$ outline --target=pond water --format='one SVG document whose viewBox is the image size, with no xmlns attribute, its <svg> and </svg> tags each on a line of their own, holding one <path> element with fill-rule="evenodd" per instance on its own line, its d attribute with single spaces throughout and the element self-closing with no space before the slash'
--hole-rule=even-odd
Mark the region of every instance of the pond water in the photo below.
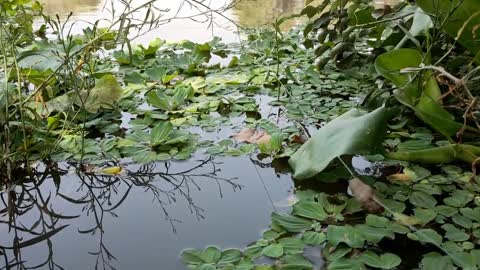
<svg viewBox="0 0 480 270">
<path fill-rule="evenodd" d="M 242 248 L 257 239 L 270 223 L 270 212 L 288 210 L 289 201 L 294 191 L 294 184 L 290 175 L 264 161 L 259 161 L 252 157 L 220 158 L 204 160 L 203 155 L 186 162 L 157 163 L 150 166 L 129 165 L 124 174 L 117 176 L 98 176 L 76 173 L 66 164 L 51 164 L 47 166 L 39 163 L 36 175 L 31 175 L 9 192 L 2 193 L 2 215 L 0 219 L 0 246 L 5 248 L 4 260 L 0 262 L 0 268 L 77 269 L 186 269 L 179 259 L 179 253 L 185 248 L 203 248 L 208 245 L 215 245 L 221 248 L 237 247 Z M 293 14 L 300 11 L 304 5 L 304 0 L 243 0 L 232 8 L 212 15 L 215 22 L 213 26 L 205 15 L 205 9 L 182 5 L 182 0 L 159 0 L 156 4 L 171 11 L 165 13 L 165 19 L 194 16 L 193 19 L 173 19 L 168 23 L 138 38 L 136 42 L 145 43 L 157 37 L 171 41 L 187 39 L 199 42 L 211 40 L 215 35 L 227 42 L 239 41 L 236 24 L 242 27 L 256 27 L 269 24 L 278 16 Z M 100 18 L 107 18 L 112 7 L 100 0 L 42 0 L 48 14 L 59 14 L 64 18 L 72 10 L 71 25 L 73 32 L 80 33 L 82 28 Z M 232 3 L 225 0 L 210 0 L 210 7 L 219 9 Z M 8 220 L 8 214 L 15 213 L 15 220 Z M 299 21 L 292 21 L 284 26 L 290 27 Z M 142 1 L 132 1 L 138 5 Z M 40 180 L 41 185 L 33 184 Z"/>
<path fill-rule="evenodd" d="M 23 194 L 23 200 L 18 200 L 14 207 L 10 205 L 8 193 L 2 194 L 4 205 L 0 207 L 17 213 L 13 228 L 9 228 L 7 219 L 0 221 L 0 242 L 3 247 L 15 247 L 15 236 L 19 239 L 18 259 L 27 268 L 41 265 L 40 269 L 55 269 L 59 266 L 65 269 L 109 269 L 108 265 L 121 269 L 185 269 L 178 257 L 181 250 L 191 247 L 201 248 L 212 243 L 224 248 L 233 247 L 242 247 L 257 239 L 263 229 L 267 228 L 272 210 L 280 211 L 288 205 L 284 202 L 292 192 L 292 181 L 288 175 L 277 175 L 273 169 L 247 157 L 199 160 L 182 163 L 159 163 L 149 166 L 130 165 L 122 176 L 94 176 L 70 172 L 64 163 L 59 170 L 45 169 L 43 165 L 39 167 L 37 178 L 47 177 L 38 187 L 27 181 L 15 188 L 16 194 Z M 12 249 L 6 249 L 6 258 L 11 261 L 15 256 Z M 50 229 L 53 223 L 56 228 L 65 228 L 57 232 Z"/>
<path fill-rule="evenodd" d="M 238 1 L 232 0 L 216 0 L 200 1 L 219 13 L 210 13 L 206 8 L 199 4 L 192 6 L 184 0 L 156 0 L 156 6 L 167 11 L 162 19 L 172 20 L 147 34 L 137 38 L 136 43 L 147 43 L 155 37 L 171 41 L 177 41 L 186 39 L 197 42 L 206 42 L 216 36 L 221 37 L 224 42 L 230 42 L 239 41 L 238 27 L 258 27 L 272 24 L 277 17 L 291 15 L 300 12 L 305 5 L 305 0 L 242 0 Z M 71 21 L 75 23 L 73 27 L 73 32 L 80 33 L 82 29 L 100 18 L 105 19 L 110 18 L 112 10 L 119 10 L 122 6 L 121 1 L 114 1 L 112 6 L 110 0 L 39 0 L 45 4 L 46 13 L 52 15 L 58 14 L 64 16 L 69 13 L 73 14 Z M 379 8 L 385 4 L 394 5 L 402 0 L 374 0 L 373 4 Z M 291 20 L 281 25 L 284 31 L 301 22 L 301 20 Z M 139 6 L 147 0 L 133 0 L 131 6 Z M 321 3 L 323 0 L 314 0 L 312 4 Z"/>
<path fill-rule="evenodd" d="M 163 20 L 173 19 L 166 24 L 137 39 L 137 43 L 145 43 L 156 37 L 171 41 L 175 41 L 187 39 L 197 42 L 205 42 L 210 40 L 215 36 L 222 37 L 222 41 L 229 42 L 239 41 L 237 26 L 244 27 L 256 27 L 270 24 L 281 15 L 288 15 L 300 12 L 304 5 L 304 0 L 242 0 L 235 4 L 230 0 L 219 0 L 199 1 L 207 4 L 210 8 L 220 11 L 213 14 L 200 4 L 193 6 L 183 0 L 158 0 L 155 5 L 159 8 L 170 11 L 164 13 Z M 109 0 L 77 0 L 73 1 L 59 0 L 40 0 L 45 4 L 46 12 L 51 15 L 58 14 L 65 16 L 68 12 L 73 12 L 72 22 L 76 21 L 73 28 L 75 32 L 80 33 L 82 28 L 101 18 L 107 18 L 111 16 L 112 7 Z M 138 6 L 147 1 L 143 0 L 136 0 L 132 2 L 132 6 Z M 113 9 L 119 10 L 122 6 L 119 1 L 114 1 Z M 296 21 L 285 23 L 285 28 L 291 27 Z M 211 18 L 215 19 L 212 24 Z M 232 8 L 224 9 L 231 6 Z"/>
</svg>

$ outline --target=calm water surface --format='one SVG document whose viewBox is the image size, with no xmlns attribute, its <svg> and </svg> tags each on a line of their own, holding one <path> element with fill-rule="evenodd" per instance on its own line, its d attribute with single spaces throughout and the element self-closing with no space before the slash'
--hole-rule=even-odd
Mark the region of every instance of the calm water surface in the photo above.
<svg viewBox="0 0 480 270">
<path fill-rule="evenodd" d="M 121 176 L 106 176 L 78 174 L 67 170 L 54 177 L 50 174 L 39 187 L 27 182 L 14 188 L 15 197 L 2 193 L 3 207 L 15 212 L 12 229 L 7 226 L 8 216 L 3 214 L 0 220 L 0 246 L 6 247 L 6 258 L 12 261 L 15 257 L 12 248 L 17 236 L 21 247 L 16 258 L 26 269 L 40 265 L 40 269 L 110 269 L 109 265 L 118 269 L 185 269 L 178 257 L 181 250 L 191 247 L 200 248 L 213 244 L 223 248 L 236 247 L 240 248 L 256 240 L 269 224 L 271 211 L 286 209 L 283 202 L 292 192 L 292 180 L 286 175 L 277 175 L 274 170 L 246 157 L 209 160 L 169 163 L 159 163 L 146 167 L 131 165 L 127 167 L 128 172 Z M 15 207 L 9 208 L 8 200 L 15 200 Z M 37 181 L 46 175 L 38 173 Z M 55 184 L 55 177 L 61 177 L 61 181 Z M 39 171 L 44 172 L 44 166 L 40 166 Z"/>
<path fill-rule="evenodd" d="M 95 176 L 75 173 L 64 164 L 60 166 L 61 170 L 49 170 L 39 164 L 38 174 L 27 179 L 45 179 L 39 187 L 28 181 L 1 194 L 0 219 L 0 248 L 4 247 L 4 259 L 0 261 L 0 268 L 5 268 L 8 260 L 15 268 L 62 269 L 151 269 L 172 270 L 185 268 L 179 260 L 179 253 L 186 248 L 203 248 L 210 244 L 223 248 L 235 247 L 242 248 L 256 240 L 269 225 L 271 211 L 287 210 L 287 199 L 293 194 L 293 183 L 289 174 L 278 174 L 274 168 L 248 157 L 230 158 L 220 158 L 204 161 L 199 157 L 188 162 L 158 163 L 148 167 L 128 166 L 128 172 L 120 176 Z M 304 5 L 304 0 L 242 0 L 235 7 L 222 13 L 226 18 L 215 14 L 215 24 L 211 25 L 203 16 L 195 16 L 196 21 L 188 19 L 176 19 L 145 35 L 138 38 L 137 42 L 145 43 L 156 37 L 172 41 L 187 39 L 202 43 L 220 35 L 226 43 L 239 40 L 236 24 L 245 27 L 253 27 L 271 24 L 277 16 L 298 13 Z M 43 0 L 47 13 L 65 16 L 72 10 L 73 15 L 71 19 L 73 32 L 80 33 L 82 28 L 100 18 L 109 18 L 109 6 L 101 0 Z M 171 11 L 165 13 L 165 18 L 184 17 L 201 14 L 206 11 L 181 4 L 182 0 L 158 0 L 156 4 Z M 231 3 L 225 0 L 210 0 L 209 5 L 215 9 Z M 290 27 L 299 21 L 292 21 L 284 27 Z"/>
<path fill-rule="evenodd" d="M 280 16 L 286 16 L 300 12 L 305 5 L 305 0 L 200 0 L 211 8 L 220 10 L 221 15 L 209 12 L 206 8 L 198 5 L 194 6 L 189 5 L 185 0 L 156 0 L 156 6 L 169 11 L 164 13 L 163 19 L 174 19 L 168 23 L 136 39 L 136 43 L 146 43 L 156 37 L 171 41 L 177 41 L 187 39 L 198 42 L 205 42 L 210 40 L 215 36 L 219 36 L 226 42 L 239 41 L 238 27 L 254 27 L 270 25 Z M 64 16 L 69 13 L 73 12 L 72 23 L 74 20 L 73 33 L 80 33 L 82 28 L 100 19 L 110 19 L 112 9 L 122 10 L 121 0 L 113 0 L 113 7 L 110 0 L 39 0 L 44 3 L 47 14 L 54 15 L 58 14 Z M 402 0 L 372 0 L 373 5 L 380 7 L 386 4 L 393 5 Z M 292 20 L 283 24 L 282 29 L 287 30 L 302 20 Z M 147 1 L 145 0 L 133 0 L 132 5 L 137 6 Z M 214 17 L 214 23 L 206 16 L 201 14 L 206 14 Z M 232 9 L 223 10 L 222 7 L 234 5 Z M 314 0 L 313 4 L 321 3 L 323 0 Z M 193 20 L 184 18 L 193 16 Z M 137 17 L 142 18 L 141 13 Z"/>
<path fill-rule="evenodd" d="M 233 8 L 226 10 L 220 8 L 232 5 L 232 0 L 215 0 L 201 1 L 213 9 L 221 9 L 221 15 L 209 12 L 204 7 L 198 6 L 193 7 L 183 0 L 158 0 L 155 5 L 160 8 L 170 10 L 165 12 L 163 19 L 177 18 L 164 25 L 137 39 L 138 43 L 145 43 L 156 37 L 171 41 L 175 41 L 187 39 L 198 42 L 210 41 L 215 36 L 219 36 L 226 42 L 239 41 L 237 25 L 244 27 L 253 27 L 272 24 L 274 19 L 282 15 L 288 15 L 299 12 L 304 6 L 304 0 L 244 0 L 238 1 Z M 110 0 L 40 0 L 45 6 L 46 12 L 51 15 L 57 14 L 64 15 L 73 12 L 72 21 L 76 21 L 73 31 L 79 33 L 83 27 L 101 18 L 109 18 L 112 8 Z M 114 1 L 113 9 L 120 10 L 122 6 L 119 1 Z M 133 6 L 137 6 L 147 1 L 143 0 L 133 0 Z M 285 24 L 285 28 L 290 27 L 299 21 L 293 21 Z M 213 25 L 208 17 L 203 14 L 214 17 Z M 193 16 L 193 20 L 184 18 Z M 139 14 L 139 18 L 143 17 Z"/>
</svg>

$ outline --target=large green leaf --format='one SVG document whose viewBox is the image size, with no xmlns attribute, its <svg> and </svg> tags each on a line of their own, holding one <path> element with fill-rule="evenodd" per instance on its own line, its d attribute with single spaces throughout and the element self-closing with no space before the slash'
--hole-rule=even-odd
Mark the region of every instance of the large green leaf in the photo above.
<svg viewBox="0 0 480 270">
<path fill-rule="evenodd" d="M 222 253 L 217 247 L 209 246 L 211 247 L 207 247 L 200 255 L 200 256 L 204 262 L 209 263 L 215 263 L 221 259 Z"/>
<path fill-rule="evenodd" d="M 278 214 L 276 213 L 272 213 L 271 218 L 272 218 L 272 222 L 275 222 L 286 230 L 290 232 L 301 232 L 305 230 L 310 228 L 312 226 L 312 222 L 306 219 L 301 218 L 289 215 Z"/>
<path fill-rule="evenodd" d="M 45 104 L 49 112 L 57 111 L 62 112 L 71 109 L 73 105 L 84 107 L 87 112 L 95 113 L 102 109 L 111 109 L 114 103 L 120 101 L 123 95 L 123 90 L 113 75 L 105 75 L 96 82 L 94 89 L 93 87 L 90 91 L 84 90 L 73 90 L 52 99 Z"/>
<path fill-rule="evenodd" d="M 183 262 L 190 265 L 200 265 L 200 264 L 204 263 L 204 261 L 201 257 L 202 252 L 198 250 L 193 249 L 189 249 L 182 252 L 181 257 Z"/>
<path fill-rule="evenodd" d="M 121 99 L 123 92 L 114 75 L 105 75 L 99 79 L 96 83 L 95 87 L 91 90 L 87 99 L 84 105 L 86 110 L 93 113 L 97 112 L 101 108 L 110 108 L 113 104 Z"/>
<path fill-rule="evenodd" d="M 19 57 L 17 58 L 18 66 L 23 69 L 32 70 L 36 70 L 44 72 L 49 70 L 54 71 L 59 68 L 62 64 L 63 60 L 60 55 L 64 54 L 63 49 L 59 46 L 52 45 L 51 43 L 41 42 L 37 42 L 32 48 L 24 51 L 20 53 Z"/>
<path fill-rule="evenodd" d="M 313 266 L 311 262 L 302 255 L 300 254 L 288 254 L 281 259 L 282 263 L 279 268 L 282 270 L 309 270 L 313 268 Z"/>
<path fill-rule="evenodd" d="M 171 133 L 173 129 L 172 125 L 170 122 L 166 121 L 165 122 L 161 122 L 154 127 L 151 132 L 151 136 L 150 141 L 152 145 L 158 145 L 166 141 Z"/>
<path fill-rule="evenodd" d="M 325 233 L 321 232 L 320 233 L 318 232 L 311 231 L 304 233 L 304 235 L 302 237 L 303 242 L 308 245 L 316 246 L 321 244 L 326 241 L 326 237 Z"/>
<path fill-rule="evenodd" d="M 327 270 L 362 270 L 366 269 L 364 265 L 360 260 L 356 259 L 353 259 L 341 258 L 332 262 L 327 266 Z"/>
<path fill-rule="evenodd" d="M 283 255 L 284 253 L 284 249 L 282 245 L 280 244 L 272 244 L 264 248 L 263 253 L 263 255 L 274 258 L 277 258 Z"/>
<path fill-rule="evenodd" d="M 476 0 L 417 0 L 416 4 L 429 14 L 436 17 L 436 21 L 443 23 L 445 22 L 442 29 L 452 38 L 458 38 L 458 42 L 464 47 L 472 52 L 476 57 L 476 61 L 480 63 L 480 44 L 478 41 L 478 37 L 480 33 L 479 24 L 480 26 L 480 1 Z"/>
<path fill-rule="evenodd" d="M 169 97 L 165 95 L 162 91 L 163 90 L 159 90 L 157 91 L 153 91 L 149 92 L 146 96 L 146 100 L 149 104 L 158 108 L 162 110 L 167 111 L 171 109 L 169 101 Z"/>
<path fill-rule="evenodd" d="M 325 220 L 328 216 L 328 215 L 324 210 L 322 205 L 316 202 L 312 201 L 300 201 L 293 206 L 293 211 L 292 213 L 298 216 L 299 216 L 311 219 L 315 219 L 321 221 Z"/>
<path fill-rule="evenodd" d="M 450 270 L 455 269 L 452 262 L 451 258 L 447 256 L 443 256 L 437 253 L 430 253 L 425 255 L 421 262 L 421 269 L 424 270 Z"/>
<path fill-rule="evenodd" d="M 361 233 L 354 227 L 348 225 L 346 226 L 339 226 L 329 225 L 327 232 L 327 238 L 330 244 L 336 246 L 342 242 L 353 248 L 362 248 L 364 244 L 365 239 Z"/>
<path fill-rule="evenodd" d="M 409 31 L 409 34 L 406 34 L 404 38 L 400 41 L 396 48 L 401 48 L 405 44 L 408 39 L 412 39 L 416 44 L 419 44 L 417 40 L 415 38 L 416 36 L 425 35 L 428 33 L 429 29 L 433 27 L 433 23 L 431 19 L 421 8 L 417 7 L 413 16 L 413 19 L 411 27 Z"/>
<path fill-rule="evenodd" d="M 422 230 L 418 230 L 415 232 L 415 236 L 419 239 L 418 240 L 422 242 L 434 244 L 434 245 L 439 246 L 441 245 L 443 239 L 441 235 L 440 235 L 435 231 L 431 229 L 420 229 Z"/>
<path fill-rule="evenodd" d="M 401 262 L 401 258 L 396 255 L 391 253 L 387 253 L 380 255 L 380 256 L 375 253 L 371 251 L 365 251 L 360 257 L 361 260 L 367 265 L 376 268 L 387 269 L 391 269 L 397 267 Z"/>
<path fill-rule="evenodd" d="M 279 240 L 278 239 L 278 243 L 282 245 L 284 250 L 285 255 L 286 254 L 302 254 L 304 249 L 305 245 L 301 239 L 292 237 L 287 237 Z"/>
<path fill-rule="evenodd" d="M 220 264 L 224 264 L 233 263 L 238 261 L 242 258 L 242 254 L 243 255 L 241 251 L 237 249 L 228 249 L 223 251 L 220 260 L 216 263 Z"/>
<path fill-rule="evenodd" d="M 419 67 L 424 61 L 422 55 L 418 50 L 412 49 L 398 49 L 382 54 L 376 58 L 375 65 L 377 72 L 394 83 L 398 89 L 395 94 L 395 96 L 399 102 L 411 108 L 420 119 L 438 131 L 447 136 L 455 135 L 463 126 L 461 123 L 454 121 L 454 117 L 441 106 L 436 100 L 441 94 L 436 80 L 431 71 L 425 71 L 421 73 L 409 73 L 407 74 L 399 72 L 403 69 Z"/>
<path fill-rule="evenodd" d="M 296 152 L 290 158 L 289 163 L 294 170 L 294 177 L 298 179 L 303 179 L 312 177 L 324 170 L 333 159 L 345 154 L 351 154 L 370 153 L 378 148 L 383 139 L 386 129 L 386 123 L 388 116 L 385 108 L 382 107 L 370 113 L 366 113 L 356 109 L 353 109 L 330 122 L 323 127 Z"/>
<path fill-rule="evenodd" d="M 175 109 L 184 104 L 186 100 L 192 97 L 194 93 L 194 92 L 193 88 L 189 85 L 180 85 L 176 87 L 175 88 L 175 93 L 173 97 L 172 98 L 171 105 L 172 109 Z"/>
<path fill-rule="evenodd" d="M 391 239 L 395 239 L 395 235 L 393 231 L 389 229 L 385 228 L 378 228 L 374 227 L 364 224 L 359 224 L 355 226 L 356 230 L 363 235 L 363 236 L 368 242 L 375 243 L 375 244 L 379 242 L 384 238 L 387 237 Z"/>
</svg>

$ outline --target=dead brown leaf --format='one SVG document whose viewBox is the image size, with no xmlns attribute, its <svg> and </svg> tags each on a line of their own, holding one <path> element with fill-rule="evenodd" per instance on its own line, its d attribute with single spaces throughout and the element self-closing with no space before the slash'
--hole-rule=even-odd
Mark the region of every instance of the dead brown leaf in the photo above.
<svg viewBox="0 0 480 270">
<path fill-rule="evenodd" d="M 270 141 L 271 137 L 269 134 L 264 131 L 255 129 L 247 128 L 240 132 L 232 135 L 232 137 L 235 141 L 239 142 L 258 143 L 267 143 Z"/>
<path fill-rule="evenodd" d="M 306 139 L 303 137 L 299 135 L 293 135 L 295 136 L 291 137 L 290 141 L 293 143 L 302 143 L 302 144 L 306 142 Z"/>
<path fill-rule="evenodd" d="M 354 178 L 349 181 L 349 188 L 352 194 L 362 205 L 365 210 L 370 213 L 380 213 L 384 210 L 382 206 L 376 202 L 377 198 L 375 196 L 374 189 L 370 186 L 364 183 L 359 178 Z"/>
</svg>

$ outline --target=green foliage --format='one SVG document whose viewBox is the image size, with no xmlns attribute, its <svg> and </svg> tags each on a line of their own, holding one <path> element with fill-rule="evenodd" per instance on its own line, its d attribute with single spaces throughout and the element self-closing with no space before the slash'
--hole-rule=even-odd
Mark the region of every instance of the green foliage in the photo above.
<svg viewBox="0 0 480 270">
<path fill-rule="evenodd" d="M 454 206 L 461 209 L 462 214 L 451 214 L 439 209 L 448 207 L 451 202 L 431 202 L 426 198 L 434 189 L 415 196 L 415 186 L 407 186 L 402 182 L 391 184 L 380 200 L 386 205 L 393 205 L 389 200 L 404 204 L 400 199 L 400 193 L 413 200 L 413 208 L 416 216 L 410 217 L 399 212 L 392 212 L 393 207 L 380 214 L 367 214 L 360 219 L 358 214 L 349 211 L 345 204 L 337 204 L 343 200 L 341 193 L 333 196 L 311 191 L 297 191 L 298 202 L 294 204 L 290 214 L 272 214 L 271 229 L 264 232 L 263 237 L 242 251 L 242 259 L 232 266 L 234 270 L 244 261 L 251 262 L 264 256 L 275 260 L 275 266 L 286 267 L 285 262 L 296 256 L 299 260 L 295 269 L 312 269 L 312 263 L 302 255 L 306 246 L 317 246 L 322 247 L 328 269 L 364 269 L 368 267 L 383 269 L 396 269 L 402 262 L 401 257 L 393 251 L 380 251 L 379 241 L 395 243 L 405 236 L 421 245 L 434 247 L 439 248 L 449 256 L 442 256 L 437 253 L 426 253 L 418 266 L 422 269 L 432 269 L 436 267 L 443 269 L 454 269 L 453 264 L 462 267 L 474 267 L 478 262 L 471 257 L 479 251 L 465 244 L 461 247 L 453 243 L 466 243 L 479 240 L 480 235 L 473 236 L 469 231 L 466 220 L 479 220 L 477 203 L 472 202 L 472 194 L 464 189 L 466 184 L 454 178 L 432 185 L 441 187 L 444 195 L 451 194 L 452 198 L 462 198 Z M 420 181 L 432 183 L 441 175 L 430 174 Z M 191 266 L 197 262 L 185 259 L 184 262 Z M 440 227 L 434 226 L 439 222 L 445 224 Z M 408 249 L 412 243 L 408 243 L 403 248 Z M 445 191 L 445 187 L 450 187 L 450 191 Z M 415 221 L 417 217 L 424 222 Z M 217 267 L 217 269 L 231 269 L 229 268 Z M 427 219 L 426 215 L 435 214 Z"/>
<path fill-rule="evenodd" d="M 183 160 L 189 158 L 196 149 L 197 136 L 185 131 L 174 129 L 170 122 L 160 122 L 151 129 L 150 133 L 144 130 L 136 130 L 119 141 L 118 147 L 122 149 L 122 154 L 127 157 L 131 157 L 135 161 L 141 163 L 145 163 L 162 160 L 168 160 L 172 158 Z"/>
<path fill-rule="evenodd" d="M 450 136 L 454 135 L 461 129 L 463 125 L 455 121 L 453 116 L 442 107 L 436 100 L 441 94 L 436 81 L 431 71 L 424 72 L 419 76 L 415 74 L 402 74 L 402 69 L 410 67 L 419 67 L 422 63 L 423 58 L 420 52 L 414 49 L 401 49 L 388 52 L 377 57 L 375 64 L 377 72 L 394 83 L 398 89 L 395 96 L 399 102 L 415 111 L 416 114 L 421 120 L 446 136 Z"/>
<path fill-rule="evenodd" d="M 420 0 L 416 3 L 426 12 L 435 17 L 438 21 L 442 30 L 444 30 L 450 37 L 455 39 L 475 56 L 477 63 L 480 61 L 480 46 L 476 40 L 478 35 L 478 26 L 480 23 L 480 2 L 473 0 L 466 0 L 462 1 L 456 0 L 452 1 L 442 0 Z"/>
<path fill-rule="evenodd" d="M 348 112 L 340 116 L 323 127 L 292 156 L 289 162 L 295 172 L 294 177 L 298 179 L 303 179 L 312 177 L 325 169 L 332 160 L 346 154 L 369 154 L 378 149 L 379 143 L 382 141 L 386 131 L 386 122 L 388 118 L 388 114 L 385 108 L 381 107 L 375 111 L 367 114 L 355 109 Z"/>
<path fill-rule="evenodd" d="M 418 1 L 421 8 L 413 4 L 404 4 L 397 9 L 377 11 L 362 1 L 343 1 L 339 0 L 306 7 L 301 13 L 309 18 L 303 32 L 251 31 L 242 46 L 223 44 L 217 39 L 201 44 L 188 41 L 170 44 L 158 39 L 145 46 L 133 45 L 120 33 L 94 27 L 85 29 L 83 35 L 50 41 L 42 33 L 47 26 L 34 33 L 32 27 L 33 17 L 42 13 L 37 3 L 2 1 L 1 17 L 4 28 L 0 29 L 2 45 L 8 31 L 13 39 L 7 42 L 13 46 L 2 46 L 2 59 L 6 61 L 7 69 L 1 73 L 0 96 L 1 176 L 3 182 L 5 161 L 13 164 L 44 159 L 99 164 L 127 159 L 140 163 L 189 158 L 202 147 L 208 155 L 238 156 L 258 153 L 275 158 L 289 157 L 296 179 L 318 176 L 318 181 L 333 181 L 340 167 L 343 178 L 356 173 L 335 160 L 344 155 L 383 153 L 384 164 L 398 166 L 396 175 L 390 183 L 383 178 L 366 177 L 376 202 L 381 204 L 386 211 L 374 214 L 344 191 L 337 194 L 296 191 L 298 199 L 289 213 L 272 213 L 270 227 L 259 240 L 242 250 L 231 249 L 222 251 L 215 247 L 183 251 L 182 258 L 191 269 L 314 269 L 314 262 L 307 257 L 306 248 L 321 247 L 327 269 L 396 269 L 405 257 L 382 244 L 412 243 L 422 247 L 421 261 L 415 262 L 420 269 L 477 268 L 480 236 L 479 178 L 461 168 L 445 164 L 460 160 L 475 165 L 480 152 L 475 144 L 479 133 L 475 128 L 476 98 L 468 97 L 468 87 L 458 83 L 452 97 L 443 96 L 454 81 L 437 79 L 443 72 L 428 67 L 432 63 L 449 64 L 439 52 L 446 53 L 457 41 L 474 55 L 455 47 L 454 53 L 472 60 L 479 50 L 471 40 L 477 28 L 476 4 L 466 0 L 448 19 L 442 12 L 433 13 L 427 1 Z M 259 144 L 236 143 L 228 138 L 233 132 L 230 127 L 262 129 L 272 138 Z M 51 18 L 43 18 L 53 33 L 63 33 L 62 25 Z M 232 56 L 230 64 L 209 65 L 213 55 L 221 57 Z M 456 74 L 476 74 L 473 62 L 469 67 L 455 69 Z M 308 140 L 309 131 L 326 123 L 313 137 Z M 117 42 L 126 44 L 127 50 L 117 50 Z M 284 20 L 278 20 L 276 25 L 277 31 Z M 269 259 L 258 265 L 256 259 Z M 368 109 L 358 109 L 362 102 Z M 126 121 L 121 115 L 135 119 Z"/>
<path fill-rule="evenodd" d="M 100 78 L 96 83 L 94 88 L 90 90 L 87 98 L 85 101 L 84 106 L 85 110 L 91 113 L 95 113 L 102 108 L 106 109 L 111 108 L 113 104 L 119 101 L 122 97 L 123 92 L 115 77 L 112 75 L 105 75 Z"/>
</svg>

